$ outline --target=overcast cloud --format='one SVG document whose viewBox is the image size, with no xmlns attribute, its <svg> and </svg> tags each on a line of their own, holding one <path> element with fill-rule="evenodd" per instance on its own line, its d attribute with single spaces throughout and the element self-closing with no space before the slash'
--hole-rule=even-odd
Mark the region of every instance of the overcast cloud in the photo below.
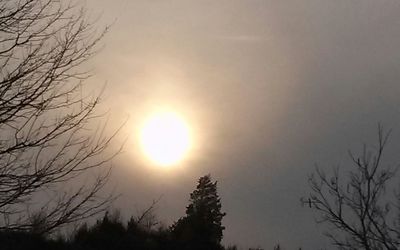
<svg viewBox="0 0 400 250">
<path fill-rule="evenodd" d="M 330 246 L 321 235 L 322 228 L 315 225 L 313 214 L 308 209 L 301 207 L 299 198 L 307 194 L 307 175 L 313 171 L 315 163 L 327 168 L 340 164 L 347 164 L 347 149 L 358 150 L 362 143 L 373 143 L 378 122 L 394 130 L 387 156 L 388 162 L 399 162 L 400 138 L 400 1 L 353 0 L 293 0 L 289 1 L 247 0 L 192 1 L 184 0 L 91 0 L 86 3 L 94 14 L 102 13 L 100 24 L 115 22 L 104 41 L 105 47 L 94 60 L 95 75 L 90 81 L 95 84 L 107 83 L 106 104 L 117 121 L 129 116 L 128 130 L 133 131 L 124 153 L 115 164 L 114 178 L 118 181 L 118 191 L 123 195 L 116 205 L 129 215 L 163 195 L 157 213 L 166 223 L 170 223 L 184 214 L 187 201 L 198 177 L 209 172 L 218 182 L 223 208 L 228 213 L 223 222 L 226 227 L 224 242 L 248 246 L 261 246 L 268 250 L 278 241 L 289 250 L 300 246 L 307 250 Z M 177 171 L 164 172 L 145 165 L 140 159 L 135 139 L 135 126 L 152 106 L 165 104 L 175 108 L 186 116 L 196 132 L 196 147 L 191 155 Z"/>
</svg>

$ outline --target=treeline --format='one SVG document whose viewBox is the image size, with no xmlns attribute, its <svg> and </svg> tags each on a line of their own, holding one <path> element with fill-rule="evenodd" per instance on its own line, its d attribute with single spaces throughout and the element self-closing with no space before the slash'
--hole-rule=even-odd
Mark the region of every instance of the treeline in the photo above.
<svg viewBox="0 0 400 250">
<path fill-rule="evenodd" d="M 165 250 L 174 249 L 209 249 L 204 245 L 197 245 L 198 242 L 185 242 L 178 239 L 171 227 L 165 227 L 161 226 L 149 229 L 144 225 L 132 218 L 126 223 L 123 222 L 117 213 L 106 213 L 106 215 L 91 226 L 84 224 L 67 237 L 63 236 L 48 238 L 44 235 L 36 234 L 32 232 L 10 232 L 4 231 L 0 233 L 1 249 L 10 250 L 31 249 L 54 250 L 103 250 L 107 249 L 116 250 L 123 249 L 140 250 L 144 249 L 149 250 L 156 250 L 161 249 Z M 238 246 L 229 246 L 217 245 L 210 249 L 232 250 L 238 250 Z M 260 248 L 251 248 L 248 250 L 263 250 Z"/>
<path fill-rule="evenodd" d="M 18 231 L 4 230 L 0 232 L 0 249 L 18 249 L 67 250 L 123 250 L 127 249 L 134 250 L 224 250 L 237 250 L 236 246 L 224 247 L 221 243 L 223 232 L 222 220 L 225 215 L 221 210 L 221 203 L 217 191 L 217 182 L 212 181 L 209 174 L 200 178 L 196 188 L 190 195 L 189 204 L 186 209 L 186 215 L 168 227 L 160 225 L 154 215 L 151 207 L 140 216 L 130 218 L 127 222 L 123 222 L 118 212 L 107 213 L 95 223 L 91 225 L 84 223 L 71 232 L 68 236 L 54 236 L 43 234 L 40 229 L 46 221 L 37 218 L 28 231 Z"/>
<path fill-rule="evenodd" d="M 143 224 L 132 218 L 126 223 L 115 213 L 106 213 L 103 218 L 99 219 L 94 225 L 83 224 L 67 236 L 51 237 L 46 237 L 46 235 L 35 234 L 34 232 L 21 232 L 3 231 L 0 235 L 1 249 L 44 249 L 65 250 L 69 249 L 84 250 L 105 250 L 111 249 L 115 250 L 130 249 L 135 249 L 139 250 L 146 249 L 150 250 L 163 249 L 191 249 L 184 246 L 185 242 L 178 240 L 178 236 L 171 227 L 166 228 L 162 227 L 146 228 Z M 192 249 L 201 249 L 194 246 Z M 193 241 L 193 245 L 197 244 Z M 213 248 L 216 249 L 223 249 L 221 248 Z"/>
</svg>

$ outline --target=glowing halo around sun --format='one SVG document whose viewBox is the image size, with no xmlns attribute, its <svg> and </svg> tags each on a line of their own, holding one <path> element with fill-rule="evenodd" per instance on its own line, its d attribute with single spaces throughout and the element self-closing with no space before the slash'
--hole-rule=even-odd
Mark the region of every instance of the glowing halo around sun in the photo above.
<svg viewBox="0 0 400 250">
<path fill-rule="evenodd" d="M 188 126 L 184 119 L 174 112 L 165 111 L 163 112 L 159 112 L 152 115 L 145 121 L 140 131 L 140 141 L 141 147 L 145 155 L 154 163 L 160 166 L 168 166 L 175 165 L 185 157 L 189 149 L 191 144 L 189 127 Z"/>
</svg>

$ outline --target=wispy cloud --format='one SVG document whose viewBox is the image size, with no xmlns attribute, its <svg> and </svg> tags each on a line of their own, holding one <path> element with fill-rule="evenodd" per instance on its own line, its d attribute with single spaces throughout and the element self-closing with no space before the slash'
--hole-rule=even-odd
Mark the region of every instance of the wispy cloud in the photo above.
<svg viewBox="0 0 400 250">
<path fill-rule="evenodd" d="M 268 38 L 264 36 L 250 35 L 220 35 L 222 36 L 217 36 L 218 39 L 230 41 L 235 42 L 264 42 L 269 40 Z"/>
</svg>

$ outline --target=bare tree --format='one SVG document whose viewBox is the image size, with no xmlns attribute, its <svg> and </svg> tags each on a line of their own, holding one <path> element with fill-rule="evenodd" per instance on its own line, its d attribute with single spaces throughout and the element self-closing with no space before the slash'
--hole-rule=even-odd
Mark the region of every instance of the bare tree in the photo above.
<svg viewBox="0 0 400 250">
<path fill-rule="evenodd" d="M 99 169 L 113 158 L 116 152 L 108 152 L 107 148 L 115 135 L 105 136 L 104 127 L 93 128 L 93 120 L 102 116 L 94 112 L 99 102 L 99 96 L 84 95 L 83 84 L 89 73 L 82 70 L 82 66 L 96 51 L 96 46 L 106 30 L 97 31 L 92 23 L 88 19 L 84 9 L 69 1 L 49 0 L 0 0 L 0 214 L 2 218 L 0 222 L 0 229 L 21 230 L 28 230 L 33 227 L 43 233 L 51 231 L 63 225 L 86 218 L 104 210 L 112 199 L 112 196 L 100 197 L 100 190 L 104 187 L 109 175 L 109 167 L 103 171 L 97 171 L 96 176 L 89 178 L 85 173 L 95 174 L 94 169 Z"/>
<path fill-rule="evenodd" d="M 352 169 L 346 177 L 339 173 L 339 168 L 334 169 L 333 175 L 329 176 L 324 173 L 321 169 L 317 168 L 316 173 L 310 176 L 309 181 L 311 192 L 308 197 L 301 199 L 303 203 L 316 211 L 319 216 L 318 222 L 329 224 L 329 231 L 325 233 L 339 249 L 364 249 L 368 250 L 377 249 L 400 249 L 399 210 L 399 198 L 398 194 L 390 192 L 386 192 L 387 188 L 392 186 L 390 181 L 395 177 L 396 168 L 382 167 L 382 159 L 385 147 L 387 144 L 390 132 L 385 132 L 379 124 L 378 131 L 378 141 L 376 147 L 372 149 L 364 145 L 362 153 L 359 157 L 350 152 L 349 153 L 352 163 Z"/>
</svg>

